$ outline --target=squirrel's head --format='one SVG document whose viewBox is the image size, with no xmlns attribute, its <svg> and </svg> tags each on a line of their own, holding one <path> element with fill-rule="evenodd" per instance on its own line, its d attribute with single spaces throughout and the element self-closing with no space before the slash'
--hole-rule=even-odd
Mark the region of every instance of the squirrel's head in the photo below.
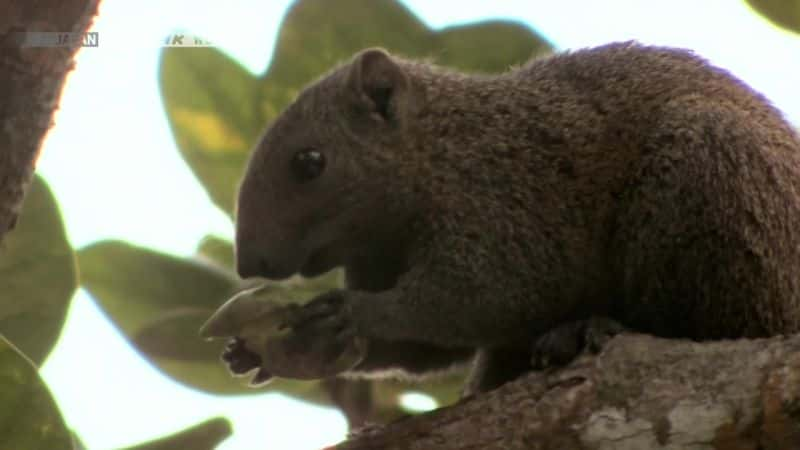
<svg viewBox="0 0 800 450">
<path fill-rule="evenodd" d="M 296 273 L 313 276 L 347 263 L 349 259 L 377 240 L 389 239 L 407 217 L 401 212 L 407 209 L 410 186 L 403 186 L 398 162 L 403 161 L 416 99 L 411 81 L 400 63 L 381 49 L 368 49 L 357 54 L 351 62 L 335 70 L 304 90 L 293 103 L 272 123 L 255 148 L 239 191 L 236 224 L 236 247 L 237 269 L 241 277 L 261 276 L 278 280 Z"/>
</svg>

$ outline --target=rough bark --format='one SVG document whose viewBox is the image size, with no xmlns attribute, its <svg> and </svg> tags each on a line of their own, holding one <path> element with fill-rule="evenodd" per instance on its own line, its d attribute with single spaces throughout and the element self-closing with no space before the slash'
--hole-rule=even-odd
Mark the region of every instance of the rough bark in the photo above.
<svg viewBox="0 0 800 450">
<path fill-rule="evenodd" d="M 0 230 L 0 239 L 14 226 L 24 195 L 33 173 L 36 159 L 44 137 L 52 122 L 52 118 L 67 74 L 73 68 L 73 59 L 78 47 L 50 47 L 44 48 L 22 47 L 19 38 L 22 32 L 65 32 L 80 33 L 87 30 L 97 10 L 99 0 L 0 0 L 0 125 Z"/>
<path fill-rule="evenodd" d="M 800 449 L 800 336 L 706 343 L 659 339 L 641 335 L 623 335 L 613 339 L 599 355 L 582 357 L 560 370 L 531 374 L 491 392 L 430 413 L 401 420 L 382 428 L 372 428 L 357 433 L 336 449 L 449 449 L 490 449 L 617 450 L 679 449 L 784 450 Z"/>
</svg>

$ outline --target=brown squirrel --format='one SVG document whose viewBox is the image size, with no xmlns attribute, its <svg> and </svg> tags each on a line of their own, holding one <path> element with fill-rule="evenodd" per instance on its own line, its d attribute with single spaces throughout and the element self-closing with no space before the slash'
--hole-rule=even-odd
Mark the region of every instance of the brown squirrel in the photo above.
<svg viewBox="0 0 800 450">
<path fill-rule="evenodd" d="M 688 51 L 627 42 L 565 53 L 533 61 L 500 75 L 469 75 L 367 49 L 308 87 L 271 125 L 255 149 L 241 187 L 237 213 L 236 252 L 239 275 L 281 279 L 296 273 L 313 277 L 340 265 L 346 269 L 347 288 L 314 298 L 286 327 L 315 351 L 336 356 L 355 335 L 369 340 L 368 355 L 350 374 L 421 373 L 437 372 L 477 356 L 468 393 L 491 389 L 538 365 L 564 362 L 623 328 L 663 336 L 701 340 L 761 336 L 800 331 L 800 138 L 774 107 L 742 82 Z M 232 371 L 243 373 L 259 364 L 233 344 L 225 356 Z"/>
</svg>

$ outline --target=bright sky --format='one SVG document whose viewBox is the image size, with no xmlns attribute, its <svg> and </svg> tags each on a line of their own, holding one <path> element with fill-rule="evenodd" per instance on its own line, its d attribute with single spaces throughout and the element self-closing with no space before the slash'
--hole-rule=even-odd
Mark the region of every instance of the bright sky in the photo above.
<svg viewBox="0 0 800 450">
<path fill-rule="evenodd" d="M 136 1 L 105 1 L 93 29 L 100 32 L 100 47 L 81 50 L 75 71 L 70 75 L 54 126 L 46 141 L 38 168 L 56 192 L 73 246 L 80 247 L 99 239 L 118 238 L 180 255 L 190 255 L 199 239 L 209 232 L 232 237 L 232 226 L 226 217 L 214 208 L 176 151 L 159 98 L 156 77 L 160 43 L 169 32 L 187 31 L 211 40 L 256 74 L 264 71 L 270 59 L 277 28 L 289 2 L 285 0 L 238 0 L 224 4 L 211 0 Z M 218 448 L 226 450 L 266 448 L 298 450 L 320 448 L 344 438 L 344 422 L 334 410 L 312 407 L 269 394 L 240 398 L 223 398 L 200 393 L 175 384 L 140 359 L 82 291 L 75 298 L 61 341 L 42 371 L 68 421 L 91 450 L 116 448 L 176 431 L 214 415 L 227 415 L 234 421 L 235 435 Z M 409 0 L 405 2 L 433 28 L 488 18 L 513 18 L 533 26 L 561 48 L 585 47 L 616 40 L 636 39 L 646 43 L 688 47 L 729 70 L 768 96 L 797 125 L 800 119 L 800 37 L 774 28 L 740 3 L 729 0 L 646 2 L 638 0 L 596 2 L 587 0 L 443 1 Z"/>
</svg>

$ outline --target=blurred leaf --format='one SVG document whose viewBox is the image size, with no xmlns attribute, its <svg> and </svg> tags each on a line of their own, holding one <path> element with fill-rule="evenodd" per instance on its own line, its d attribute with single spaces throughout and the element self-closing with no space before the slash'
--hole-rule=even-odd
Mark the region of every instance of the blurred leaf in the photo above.
<svg viewBox="0 0 800 450">
<path fill-rule="evenodd" d="M 103 308 L 126 334 L 132 335 L 147 324 L 171 311 L 192 308 L 216 309 L 236 288 L 238 282 L 232 274 L 205 263 L 176 257 L 133 245 L 122 241 L 103 241 L 80 249 L 78 253 L 82 284 L 101 304 Z"/>
<path fill-rule="evenodd" d="M 124 450 L 181 450 L 185 449 L 198 450 L 213 450 L 221 442 L 232 434 L 232 428 L 230 423 L 226 418 L 213 418 L 171 435 L 131 447 L 128 447 Z"/>
<path fill-rule="evenodd" d="M 97 301 L 112 321 L 126 336 L 137 336 L 143 331 L 190 312 L 190 316 L 197 319 L 197 329 L 187 330 L 185 320 L 177 319 L 183 324 L 176 328 L 186 333 L 179 341 L 188 353 L 200 353 L 206 356 L 205 360 L 193 366 L 191 371 L 170 372 L 167 362 L 170 358 L 158 358 L 152 352 L 155 347 L 175 348 L 175 342 L 154 343 L 150 340 L 146 348 L 137 347 L 146 358 L 179 381 L 194 387 L 219 393 L 242 392 L 242 388 L 233 383 L 218 358 L 223 346 L 221 342 L 203 342 L 196 333 L 204 319 L 199 319 L 204 313 L 206 318 L 235 290 L 237 283 L 233 276 L 208 264 L 182 259 L 117 241 L 104 241 L 81 249 L 78 253 L 82 284 Z"/>
<path fill-rule="evenodd" d="M 72 437 L 50 393 L 38 374 L 34 364 L 19 352 L 4 336 L 0 335 L 0 448 L 5 449 L 46 450 L 72 448 Z"/>
<path fill-rule="evenodd" d="M 231 271 L 235 271 L 234 252 L 233 244 L 229 241 L 213 235 L 206 235 L 201 241 L 197 248 L 196 253 L 199 257 L 206 258 L 216 264 L 223 268 Z"/>
<path fill-rule="evenodd" d="M 374 46 L 385 47 L 390 51 L 409 56 L 426 56 L 435 51 L 431 37 L 433 33 L 404 6 L 393 0 L 336 0 L 332 1 L 300 0 L 292 5 L 281 24 L 271 65 L 263 78 L 265 87 L 276 93 L 280 91 L 285 95 L 267 95 L 266 99 L 271 107 L 265 118 L 270 121 L 288 104 L 303 87 L 337 64 L 344 62 L 361 49 Z"/>
<path fill-rule="evenodd" d="M 778 26 L 800 34 L 800 0 L 746 0 L 749 6 Z"/>
<path fill-rule="evenodd" d="M 287 291 L 286 294 L 296 301 L 310 298 L 331 290 L 344 287 L 344 271 L 341 269 L 335 269 L 314 278 L 303 278 L 299 276 L 293 276 L 283 281 L 275 282 L 268 282 L 268 284 Z"/>
<path fill-rule="evenodd" d="M 36 176 L 29 189 L 16 228 L 6 236 L 0 248 L 0 332 L 10 340 L 38 366 L 42 363 L 51 350 L 58 338 L 65 319 L 66 311 L 77 284 L 75 257 L 66 235 L 55 199 L 42 179 Z"/>
<path fill-rule="evenodd" d="M 215 310 L 207 308 L 186 308 L 172 310 L 155 319 L 140 329 L 133 338 L 133 342 L 138 349 L 146 354 L 178 361 L 211 361 L 219 364 L 219 345 L 207 345 L 198 339 L 198 331 Z"/>
<path fill-rule="evenodd" d="M 446 28 L 435 35 L 436 47 L 441 50 L 436 53 L 436 59 L 439 64 L 450 66 L 469 72 L 489 73 L 506 71 L 513 65 L 526 62 L 532 55 L 541 56 L 549 53 L 552 49 L 548 43 L 540 39 L 532 40 L 531 31 L 527 26 L 513 22 L 487 21 L 470 25 L 458 26 Z M 480 52 L 476 49 L 487 49 Z"/>
<path fill-rule="evenodd" d="M 298 0 L 290 9 L 281 25 L 271 66 L 261 77 L 252 76 L 231 59 L 214 49 L 167 48 L 163 50 L 160 69 L 160 84 L 163 101 L 177 144 L 183 156 L 217 205 L 232 215 L 236 189 L 249 153 L 262 131 L 296 96 L 305 85 L 363 48 L 378 45 L 403 56 L 424 58 L 472 71 L 497 72 L 549 52 L 551 46 L 527 27 L 511 22 L 491 21 L 445 29 L 439 32 L 429 29 L 401 4 L 393 0 Z"/>
<path fill-rule="evenodd" d="M 257 97 L 252 94 L 257 91 L 257 80 L 240 65 L 214 48 L 167 48 L 163 51 L 160 67 L 160 83 L 162 98 L 176 142 L 182 153 L 206 188 L 215 204 L 230 213 L 233 209 L 234 194 L 246 159 L 246 152 L 263 126 L 263 121 L 258 112 Z"/>
</svg>

